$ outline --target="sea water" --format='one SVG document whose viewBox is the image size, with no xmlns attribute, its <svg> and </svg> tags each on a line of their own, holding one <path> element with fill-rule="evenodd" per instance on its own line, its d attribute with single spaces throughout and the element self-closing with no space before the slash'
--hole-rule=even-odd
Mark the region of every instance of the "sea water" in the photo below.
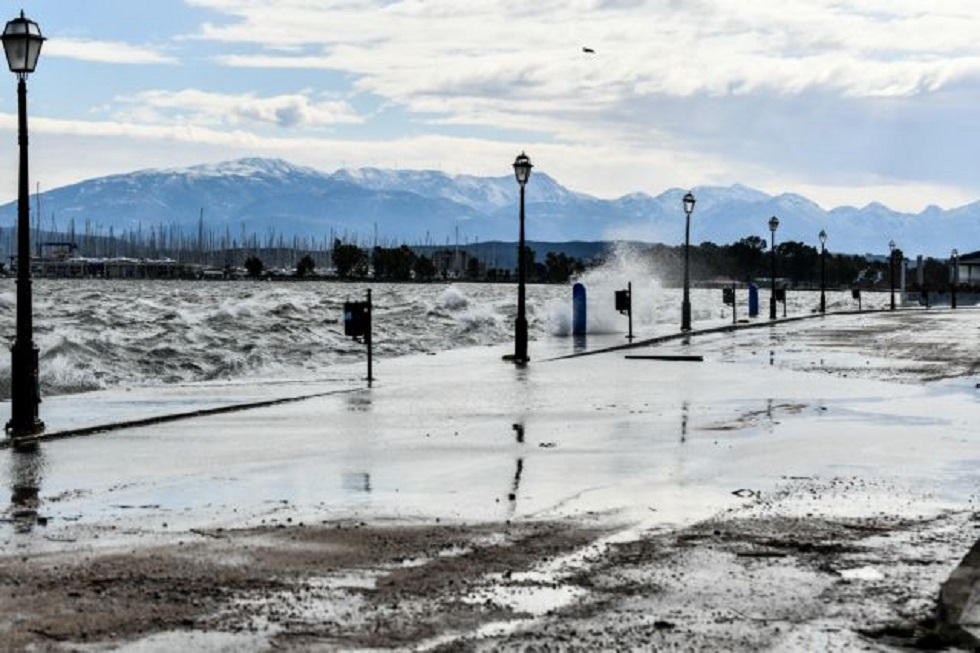
<svg viewBox="0 0 980 653">
<path fill-rule="evenodd" d="M 343 335 L 342 303 L 363 300 L 369 287 L 373 293 L 374 356 L 389 357 L 512 342 L 517 296 L 516 284 L 452 283 L 408 284 L 383 283 L 234 281 L 64 280 L 37 279 L 33 281 L 34 340 L 40 351 L 40 382 L 43 396 L 135 385 L 150 385 L 238 379 L 314 378 L 332 365 L 363 360 L 364 346 Z M 650 271 L 627 261 L 636 259 L 624 253 L 579 278 L 588 291 L 588 334 L 625 334 L 628 320 L 614 310 L 614 292 L 633 284 L 633 329 L 640 337 L 679 326 L 681 291 L 663 287 Z M 531 343 L 571 338 L 571 284 L 530 284 L 527 288 L 527 311 Z M 722 303 L 720 290 L 692 289 L 691 297 L 694 327 L 731 321 L 731 308 Z M 12 344 L 15 333 L 16 291 L 14 279 L 0 279 L 0 331 Z M 819 292 L 789 292 L 788 315 L 814 312 Z M 0 398 L 10 397 L 10 356 L 0 356 Z M 847 292 L 828 293 L 828 310 L 857 307 Z M 865 297 L 864 308 L 879 307 L 887 301 L 887 292 Z M 745 291 L 739 291 L 739 317 L 745 317 Z M 769 307 L 763 288 L 762 307 Z"/>
</svg>

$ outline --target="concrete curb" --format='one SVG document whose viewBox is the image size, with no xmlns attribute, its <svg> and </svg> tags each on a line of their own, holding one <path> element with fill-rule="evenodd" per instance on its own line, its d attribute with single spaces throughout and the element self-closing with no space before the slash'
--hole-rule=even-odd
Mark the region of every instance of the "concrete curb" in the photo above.
<svg viewBox="0 0 980 653">
<path fill-rule="evenodd" d="M 288 397 L 207 408 L 181 413 L 154 416 L 145 418 L 113 422 L 81 428 L 42 434 L 32 441 L 37 443 L 69 438 L 88 436 L 129 428 L 135 428 L 212 415 L 224 414 L 303 401 L 316 398 L 362 391 L 366 388 L 350 388 L 292 397 Z M 13 441 L 8 438 L 0 441 L 0 450 L 13 447 Z"/>
</svg>

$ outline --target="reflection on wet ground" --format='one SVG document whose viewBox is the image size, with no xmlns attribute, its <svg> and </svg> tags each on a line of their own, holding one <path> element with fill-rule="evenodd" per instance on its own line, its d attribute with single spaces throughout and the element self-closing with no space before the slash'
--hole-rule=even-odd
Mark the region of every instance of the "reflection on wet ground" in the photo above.
<svg viewBox="0 0 980 653">
<path fill-rule="evenodd" d="M 683 401 L 681 409 L 681 444 L 686 443 L 687 439 L 690 408 L 690 401 Z"/>
<path fill-rule="evenodd" d="M 40 490 L 45 462 L 43 452 L 39 447 L 32 450 L 22 451 L 16 450 L 12 451 L 9 458 L 11 486 L 10 507 L 4 512 L 10 516 L 5 519 L 13 523 L 16 533 L 31 533 L 36 525 L 45 525 L 47 520 L 39 515 L 40 501 Z"/>
<path fill-rule="evenodd" d="M 362 392 L 354 392 L 347 395 L 347 409 L 351 412 L 368 412 L 372 407 L 372 394 L 368 391 L 364 391 Z"/>
<path fill-rule="evenodd" d="M 348 472 L 343 474 L 342 481 L 342 485 L 345 490 L 356 492 L 371 493 L 371 475 L 366 472 Z"/>
<path fill-rule="evenodd" d="M 512 507 L 516 507 L 516 501 L 524 468 L 524 458 L 518 458 L 516 462 L 516 468 L 511 491 L 508 496 L 509 501 L 512 503 Z"/>
</svg>

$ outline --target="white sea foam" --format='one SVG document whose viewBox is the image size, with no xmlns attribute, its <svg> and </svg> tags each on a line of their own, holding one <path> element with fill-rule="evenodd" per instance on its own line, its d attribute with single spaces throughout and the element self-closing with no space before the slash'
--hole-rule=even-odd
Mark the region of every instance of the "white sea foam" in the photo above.
<svg viewBox="0 0 980 653">
<path fill-rule="evenodd" d="M 453 285 L 445 289 L 439 297 L 438 304 L 445 309 L 454 310 L 465 308 L 469 303 L 466 297 L 457 286 Z"/>
<path fill-rule="evenodd" d="M 41 355 L 40 376 L 43 396 L 125 385 L 147 385 L 226 379 L 322 377 L 334 365 L 362 360 L 364 347 L 343 335 L 342 310 L 344 301 L 363 298 L 369 285 L 325 282 L 287 283 L 112 280 L 36 280 L 34 284 L 34 338 Z M 457 284 L 372 284 L 374 305 L 374 351 L 379 358 L 511 341 L 518 289 L 514 284 Z M 627 319 L 614 310 L 614 293 L 632 282 L 635 332 L 680 322 L 679 290 L 664 290 L 651 269 L 636 262 L 643 258 L 626 248 L 613 250 L 605 265 L 585 273 L 579 281 L 587 287 L 589 334 L 626 333 Z M 563 338 L 572 333 L 571 285 L 532 285 L 527 286 L 527 309 L 531 340 Z M 695 290 L 692 296 L 693 320 L 715 320 L 726 315 L 719 291 Z M 0 278 L 0 331 L 12 343 L 15 331 L 15 281 Z M 0 398 L 10 396 L 9 357 L 0 356 Z M 790 314 L 811 311 L 814 298 L 791 293 Z M 828 295 L 830 306 L 848 306 L 849 292 Z M 874 302 L 865 298 L 865 309 Z"/>
</svg>

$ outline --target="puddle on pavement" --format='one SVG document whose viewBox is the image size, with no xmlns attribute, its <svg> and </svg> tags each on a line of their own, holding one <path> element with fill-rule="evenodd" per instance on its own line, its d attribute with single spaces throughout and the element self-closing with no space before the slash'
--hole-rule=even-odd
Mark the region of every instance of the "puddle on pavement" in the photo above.
<svg viewBox="0 0 980 653">
<path fill-rule="evenodd" d="M 370 473 L 362 472 L 349 472 L 342 475 L 342 488 L 350 492 L 363 493 L 371 493 L 372 490 Z"/>
<path fill-rule="evenodd" d="M 481 589 L 463 598 L 463 602 L 477 605 L 489 602 L 517 613 L 541 616 L 572 604 L 588 593 L 584 588 L 567 585 L 498 585 L 498 586 Z"/>
<path fill-rule="evenodd" d="M 190 651 L 197 650 L 220 651 L 236 651 L 265 650 L 269 645 L 268 637 L 256 634 L 234 633 L 215 631 L 171 631 L 156 634 L 134 642 L 113 644 L 111 650 L 121 653 L 155 653 L 165 651 Z"/>
</svg>

